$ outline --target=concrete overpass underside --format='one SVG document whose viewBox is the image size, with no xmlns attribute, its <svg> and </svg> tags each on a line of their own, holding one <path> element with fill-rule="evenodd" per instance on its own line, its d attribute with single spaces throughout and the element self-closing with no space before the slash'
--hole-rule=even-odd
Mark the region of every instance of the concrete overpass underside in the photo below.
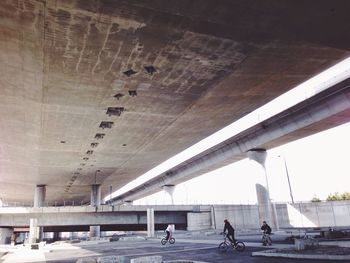
<svg viewBox="0 0 350 263">
<path fill-rule="evenodd" d="M 147 209 L 153 207 L 137 206 L 121 206 L 123 207 L 103 205 L 98 207 L 84 206 L 86 207 L 58 207 L 28 208 L 18 209 L 5 207 L 1 209 L 0 218 L 0 228 L 13 228 L 15 232 L 24 232 L 29 231 L 29 225 L 30 219 L 35 218 L 44 232 L 59 232 L 82 231 L 89 231 L 90 226 L 100 226 L 101 231 L 112 231 L 123 230 L 127 231 L 140 230 L 147 230 Z M 161 229 L 164 230 L 169 222 L 176 225 L 176 228 L 185 230 L 187 227 L 187 213 L 193 213 L 198 214 L 202 213 L 211 214 L 211 207 L 208 205 L 193 205 L 180 205 L 176 206 L 156 206 L 154 213 L 154 228 L 157 230 Z M 209 225 L 211 222 L 205 222 Z"/>
<path fill-rule="evenodd" d="M 111 187 L 116 190 L 172 156 L 236 120 L 325 69 L 349 56 L 350 41 L 348 17 L 350 6 L 348 1 L 226 1 L 201 0 L 155 1 L 128 0 L 122 1 L 5 0 L 0 2 L 0 125 L 0 196 L 4 202 L 32 202 L 36 185 L 46 185 L 46 201 L 51 202 L 59 200 L 90 201 L 91 184 L 102 184 L 102 195 L 108 195 Z M 329 118 L 302 131 L 294 132 L 273 143 L 274 146 L 347 122 L 348 112 L 344 118 Z"/>
</svg>

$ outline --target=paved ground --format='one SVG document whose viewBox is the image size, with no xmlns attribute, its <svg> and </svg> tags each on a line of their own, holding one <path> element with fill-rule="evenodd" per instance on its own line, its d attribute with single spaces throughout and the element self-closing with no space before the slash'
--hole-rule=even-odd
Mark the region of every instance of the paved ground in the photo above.
<svg viewBox="0 0 350 263">
<path fill-rule="evenodd" d="M 168 245 L 163 246 L 156 240 L 146 240 L 148 241 L 124 242 L 122 241 L 118 242 L 87 246 L 78 250 L 58 250 L 45 254 L 47 262 L 57 263 L 60 262 L 71 263 L 75 262 L 77 258 L 82 257 L 96 256 L 123 255 L 127 259 L 126 262 L 133 258 L 149 255 L 159 255 L 163 256 L 163 260 L 192 260 L 219 263 L 230 262 L 261 263 L 265 262 L 268 263 L 281 262 L 281 259 L 276 259 L 253 257 L 251 255 L 253 251 L 259 251 L 264 249 L 262 248 L 252 247 L 248 246 L 244 252 L 239 252 L 231 250 L 226 253 L 220 253 L 217 248 L 217 245 L 192 242 L 182 242 L 178 240 L 174 245 Z M 287 260 L 283 259 L 283 262 L 297 262 L 294 260 Z M 315 263 L 320 261 L 306 261 L 311 263 Z"/>
<path fill-rule="evenodd" d="M 262 246 L 259 241 L 259 236 L 252 235 L 238 238 L 246 242 L 246 251 L 240 252 L 230 250 L 226 253 L 220 253 L 217 248 L 221 240 L 221 236 L 216 235 L 210 236 L 191 236 L 179 235 L 176 239 L 176 243 L 173 245 L 168 244 L 161 246 L 159 238 L 145 240 L 134 238 L 128 238 L 114 242 L 104 242 L 100 243 L 94 242 L 83 242 L 75 244 L 70 244 L 64 243 L 57 245 L 47 245 L 40 251 L 29 250 L 24 248 L 18 248 L 15 253 L 9 253 L 1 258 L 1 262 L 5 263 L 30 262 L 71 263 L 75 263 L 78 258 L 109 256 L 116 255 L 121 256 L 125 256 L 126 263 L 130 262 L 130 259 L 150 255 L 159 255 L 163 256 L 163 260 L 192 260 L 216 263 L 234 262 L 241 263 L 271 263 L 284 262 L 288 263 L 297 262 L 305 262 L 312 263 L 321 262 L 318 260 L 305 260 L 276 258 L 256 257 L 252 257 L 252 252 L 264 250 L 268 248 Z M 274 248 L 292 247 L 292 244 L 284 241 L 285 236 L 274 236 Z"/>
</svg>

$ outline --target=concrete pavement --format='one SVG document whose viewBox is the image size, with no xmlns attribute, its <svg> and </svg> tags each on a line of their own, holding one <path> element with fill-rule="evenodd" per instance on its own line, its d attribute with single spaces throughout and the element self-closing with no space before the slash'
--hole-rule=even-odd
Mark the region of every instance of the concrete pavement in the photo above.
<svg viewBox="0 0 350 263">
<path fill-rule="evenodd" d="M 46 262 L 55 263 L 74 263 L 79 259 L 89 259 L 94 260 L 98 258 L 117 256 L 122 256 L 127 263 L 133 258 L 156 255 L 161 256 L 164 261 L 177 260 L 189 260 L 205 262 L 225 263 L 232 262 L 257 263 L 274 263 L 281 262 L 292 263 L 294 259 L 284 258 L 280 254 L 278 259 L 272 257 L 277 254 L 269 253 L 262 253 L 276 249 L 292 248 L 294 244 L 283 242 L 283 236 L 278 237 L 274 237 L 275 242 L 272 246 L 266 247 L 262 246 L 258 241 L 259 236 L 237 236 L 237 239 L 244 241 L 247 249 L 243 252 L 228 249 L 227 253 L 220 253 L 217 248 L 219 243 L 222 242 L 221 236 L 217 235 L 205 236 L 206 235 L 196 236 L 192 236 L 179 232 L 178 237 L 175 232 L 176 243 L 173 245 L 167 244 L 163 247 L 160 243 L 160 237 L 147 239 L 141 238 L 135 238 L 135 236 L 127 237 L 116 242 L 107 242 L 107 240 L 91 241 L 83 241 L 79 243 L 70 244 L 66 242 L 59 242 L 43 246 L 38 250 L 33 250 L 23 246 L 9 247 L 6 253 L 4 247 L 1 248 L 4 253 L 1 258 L 1 262 L 6 263 Z M 319 259 L 309 259 L 305 262 L 312 263 L 319 262 Z M 253 254 L 260 257 L 252 257 Z M 300 262 L 304 261 L 301 257 Z M 324 257 L 321 259 L 328 259 Z"/>
</svg>

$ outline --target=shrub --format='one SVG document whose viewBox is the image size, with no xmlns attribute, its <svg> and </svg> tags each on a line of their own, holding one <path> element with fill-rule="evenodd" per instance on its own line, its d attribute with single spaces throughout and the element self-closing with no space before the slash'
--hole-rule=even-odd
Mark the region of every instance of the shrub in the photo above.
<svg viewBox="0 0 350 263">
<path fill-rule="evenodd" d="M 350 192 L 345 192 L 341 194 L 337 192 L 336 192 L 333 194 L 328 195 L 327 199 L 325 200 L 330 201 L 335 201 L 346 200 L 350 200 Z"/>
</svg>

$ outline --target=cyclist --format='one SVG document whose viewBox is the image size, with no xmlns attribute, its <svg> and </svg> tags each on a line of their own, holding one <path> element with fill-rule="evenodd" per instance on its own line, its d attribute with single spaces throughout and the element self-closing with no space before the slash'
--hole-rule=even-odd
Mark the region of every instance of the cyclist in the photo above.
<svg viewBox="0 0 350 263">
<path fill-rule="evenodd" d="M 231 243 L 234 244 L 236 243 L 236 241 L 234 237 L 234 229 L 230 223 L 226 218 L 224 221 L 224 229 L 222 233 L 226 233 L 226 229 L 227 231 L 227 232 L 226 236 Z"/>
<path fill-rule="evenodd" d="M 166 240 L 170 240 L 168 239 L 171 237 L 173 230 L 173 228 L 171 224 L 168 224 L 167 228 L 165 229 L 166 235 Z"/>
<path fill-rule="evenodd" d="M 272 231 L 270 226 L 268 225 L 266 221 L 263 221 L 263 225 L 261 227 L 261 231 L 262 229 L 265 236 L 264 238 L 263 236 L 263 245 L 266 245 L 266 242 L 268 245 L 272 245 L 272 241 L 270 235 L 271 235 L 271 231 Z"/>
</svg>

